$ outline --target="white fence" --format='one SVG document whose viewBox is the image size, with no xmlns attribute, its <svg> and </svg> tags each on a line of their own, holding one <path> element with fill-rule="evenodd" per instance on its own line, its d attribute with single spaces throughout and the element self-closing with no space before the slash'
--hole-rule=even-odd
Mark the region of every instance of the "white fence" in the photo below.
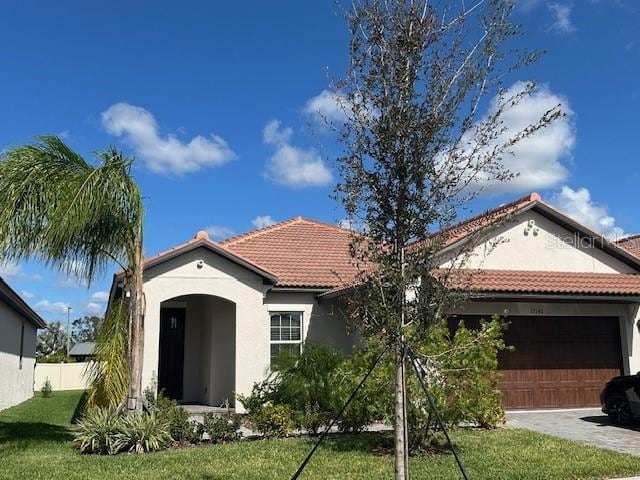
<svg viewBox="0 0 640 480">
<path fill-rule="evenodd" d="M 62 390 L 80 390 L 88 388 L 89 382 L 87 372 L 89 366 L 92 362 L 80 362 L 78 363 L 36 363 L 34 379 L 34 390 L 39 391 L 48 378 L 53 391 Z"/>
</svg>

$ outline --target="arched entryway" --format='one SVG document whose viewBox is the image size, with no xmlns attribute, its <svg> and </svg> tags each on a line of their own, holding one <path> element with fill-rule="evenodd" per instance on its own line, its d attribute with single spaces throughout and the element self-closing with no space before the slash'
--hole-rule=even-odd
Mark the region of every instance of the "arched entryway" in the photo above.
<svg viewBox="0 0 640 480">
<path fill-rule="evenodd" d="M 234 302 L 212 295 L 191 294 L 173 298 L 160 304 L 160 326 L 158 376 L 158 390 L 163 391 L 165 395 L 182 403 L 191 403 L 214 406 L 235 406 L 235 352 L 236 306 Z"/>
</svg>

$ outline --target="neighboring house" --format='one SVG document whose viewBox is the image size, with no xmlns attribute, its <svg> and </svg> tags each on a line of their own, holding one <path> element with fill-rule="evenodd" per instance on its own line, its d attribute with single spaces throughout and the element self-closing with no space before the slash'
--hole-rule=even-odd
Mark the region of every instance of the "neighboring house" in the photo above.
<svg viewBox="0 0 640 480">
<path fill-rule="evenodd" d="M 69 352 L 69 356 L 73 358 L 78 362 L 83 362 L 88 361 L 94 358 L 95 342 L 78 342 L 72 346 Z"/>
<path fill-rule="evenodd" d="M 350 231 L 301 217 L 216 243 L 201 231 L 190 241 L 149 259 L 145 262 L 144 285 L 146 304 L 143 381 L 146 387 L 157 377 L 158 387 L 178 400 L 219 406 L 227 400 L 234 406 L 236 393 L 249 394 L 253 383 L 266 377 L 272 358 L 284 350 L 299 350 L 303 341 L 330 342 L 348 351 L 355 342 L 336 306 L 356 272 L 349 255 Z M 466 261 L 464 272 L 474 273 L 460 281 L 473 290 L 473 299 L 453 312 L 453 321 L 507 314 L 511 323 L 505 338 L 516 350 L 502 354 L 499 362 L 503 375 L 500 386 L 506 408 L 576 407 L 597 405 L 600 388 L 613 375 L 640 370 L 640 336 L 636 327 L 640 302 L 640 260 L 630 251 L 610 242 L 542 202 L 535 193 L 492 211 L 450 228 L 450 240 L 442 253 L 442 267 L 459 258 L 462 246 L 472 241 L 473 253 Z M 121 276 L 115 275 L 110 300 L 121 296 Z"/>
<path fill-rule="evenodd" d="M 13 406 L 32 397 L 34 389 L 34 378 L 35 356 L 37 337 L 37 328 L 46 328 L 46 322 L 26 304 L 18 294 L 10 288 L 7 283 L 0 279 L 0 410 Z"/>
</svg>

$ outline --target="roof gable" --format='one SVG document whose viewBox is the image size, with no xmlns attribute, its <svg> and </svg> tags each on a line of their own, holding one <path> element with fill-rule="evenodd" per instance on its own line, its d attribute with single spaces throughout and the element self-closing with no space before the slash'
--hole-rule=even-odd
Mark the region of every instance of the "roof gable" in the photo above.
<svg viewBox="0 0 640 480">
<path fill-rule="evenodd" d="M 169 260 L 198 248 L 204 248 L 229 260 L 257 274 L 272 283 L 276 283 L 278 279 L 277 275 L 266 268 L 258 264 L 252 259 L 248 259 L 237 253 L 229 250 L 220 244 L 210 240 L 206 232 L 200 230 L 192 240 L 149 258 L 145 259 L 144 268 L 146 270 Z M 117 274 L 122 275 L 122 271 Z"/>
<path fill-rule="evenodd" d="M 567 216 L 543 201 L 536 192 L 515 201 L 466 220 L 444 230 L 445 238 L 445 251 L 452 250 L 468 241 L 477 242 L 484 241 L 503 226 L 507 226 L 514 223 L 519 215 L 530 210 L 535 212 L 574 235 L 577 243 L 587 242 L 591 248 L 604 252 L 619 261 L 627 265 L 636 271 L 640 271 L 640 259 L 618 245 L 573 219 Z M 640 251 L 640 241 L 638 245 Z"/>
<path fill-rule="evenodd" d="M 2 301 L 15 311 L 27 319 L 37 328 L 46 328 L 47 325 L 44 319 L 37 314 L 6 282 L 0 278 L 0 301 Z"/>
</svg>

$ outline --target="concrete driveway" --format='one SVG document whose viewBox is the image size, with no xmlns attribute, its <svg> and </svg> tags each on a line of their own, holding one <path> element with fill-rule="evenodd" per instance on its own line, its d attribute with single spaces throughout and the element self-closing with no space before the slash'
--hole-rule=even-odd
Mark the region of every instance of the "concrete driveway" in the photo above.
<svg viewBox="0 0 640 480">
<path fill-rule="evenodd" d="M 627 427 L 621 427 L 610 423 L 607 416 L 598 409 L 572 409 L 570 410 L 555 410 L 511 412 L 506 413 L 506 428 L 523 428 L 600 447 L 634 455 L 640 456 L 640 424 Z"/>
</svg>

